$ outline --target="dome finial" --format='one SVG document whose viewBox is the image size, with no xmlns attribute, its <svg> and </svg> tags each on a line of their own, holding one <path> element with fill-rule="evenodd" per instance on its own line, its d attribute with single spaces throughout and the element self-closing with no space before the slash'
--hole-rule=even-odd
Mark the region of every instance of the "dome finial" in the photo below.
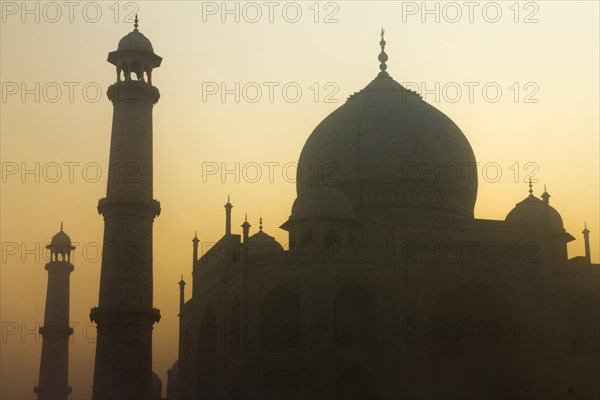
<svg viewBox="0 0 600 400">
<path fill-rule="evenodd" d="M 529 195 L 532 196 L 533 196 L 532 181 L 533 180 L 529 179 Z"/>
<path fill-rule="evenodd" d="M 263 229 L 263 221 L 262 216 L 260 216 L 259 221 L 259 230 L 262 231 Z"/>
<path fill-rule="evenodd" d="M 134 31 L 138 31 L 138 22 L 139 22 L 137 13 L 136 13 L 134 21 Z"/>
<path fill-rule="evenodd" d="M 381 51 L 378 57 L 378 59 L 380 62 L 380 70 L 384 72 L 387 68 L 387 67 L 386 63 L 388 59 L 388 55 L 385 52 L 385 48 L 386 42 L 384 38 L 384 34 L 385 32 L 383 27 L 382 26 L 381 33 L 381 42 L 380 40 Z"/>
<path fill-rule="evenodd" d="M 61 221 L 61 223 L 60 230 L 63 231 L 63 221 Z"/>
</svg>

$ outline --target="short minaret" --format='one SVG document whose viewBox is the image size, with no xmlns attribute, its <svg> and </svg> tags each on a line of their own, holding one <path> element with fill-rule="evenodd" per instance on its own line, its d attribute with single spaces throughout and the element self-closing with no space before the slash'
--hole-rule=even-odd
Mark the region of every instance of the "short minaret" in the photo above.
<svg viewBox="0 0 600 400">
<path fill-rule="evenodd" d="M 185 291 L 185 287 L 186 283 L 183 279 L 183 273 L 179 282 L 179 284 L 178 282 L 180 289 L 180 293 L 179 312 L 180 317 L 181 315 L 184 305 L 184 301 L 185 295 L 184 297 Z"/>
<path fill-rule="evenodd" d="M 231 235 L 231 210 L 234 206 L 230 203 L 230 199 L 228 194 L 228 200 L 224 207 L 225 207 L 226 211 L 226 230 L 225 232 L 227 236 Z"/>
<path fill-rule="evenodd" d="M 542 199 L 545 205 L 549 205 L 549 198 L 552 196 L 547 192 L 546 185 L 544 185 L 544 192 L 541 196 Z"/>
<path fill-rule="evenodd" d="M 249 230 L 251 226 L 247 219 L 247 212 L 245 215 L 245 219 L 242 225 L 241 225 L 243 232 L 243 243 L 245 243 L 248 241 L 249 235 Z"/>
<path fill-rule="evenodd" d="M 198 246 L 199 240 L 197 236 L 197 232 L 196 230 L 194 238 L 192 239 L 193 245 L 193 258 L 192 271 L 195 264 L 198 259 Z"/>
<path fill-rule="evenodd" d="M 69 236 L 64 232 L 61 222 L 61 230 L 53 237 L 50 245 L 45 247 L 50 250 L 50 262 L 46 264 L 45 268 L 48 272 L 48 280 L 44 321 L 44 326 L 39 329 L 43 341 L 39 377 L 39 384 L 34 389 L 38 399 L 67 399 L 71 389 L 68 384 L 68 347 L 69 337 L 74 332 L 69 325 L 69 307 L 70 273 L 74 270 L 74 266 L 70 263 L 70 252 L 76 248 L 72 246 Z"/>
<path fill-rule="evenodd" d="M 113 106 L 112 127 L 106 197 L 99 201 L 98 212 L 104 217 L 104 231 L 98 307 L 93 308 L 90 313 L 90 319 L 97 324 L 97 334 L 92 399 L 104 399 L 150 399 L 153 393 L 152 348 L 153 325 L 160 320 L 160 311 L 153 307 L 153 221 L 160 213 L 160 204 L 153 196 L 153 108 L 159 99 L 159 90 L 152 84 L 152 71 L 161 65 L 162 58 L 155 54 L 151 43 L 138 29 L 138 21 L 136 15 L 134 29 L 120 40 L 116 51 L 109 53 L 107 61 L 115 66 L 117 82 L 108 88 L 107 95 Z"/>
<path fill-rule="evenodd" d="M 584 230 L 582 231 L 584 238 L 585 254 L 585 258 L 588 263 L 591 263 L 591 257 L 590 246 L 589 235 L 590 231 L 587 229 L 587 225 L 588 224 L 584 223 Z"/>
</svg>

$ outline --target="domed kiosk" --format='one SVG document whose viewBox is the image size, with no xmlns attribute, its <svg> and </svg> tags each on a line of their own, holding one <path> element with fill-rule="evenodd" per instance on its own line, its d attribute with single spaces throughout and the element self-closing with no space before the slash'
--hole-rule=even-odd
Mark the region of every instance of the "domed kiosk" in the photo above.
<svg viewBox="0 0 600 400">
<path fill-rule="evenodd" d="M 558 211 L 548 204 L 550 196 L 545 188 L 541 199 L 533 195 L 532 183 L 529 181 L 529 195 L 522 201 L 516 204 L 506 217 L 505 220 L 508 224 L 530 230 L 548 230 L 556 232 L 564 231 L 563 221 Z"/>
<path fill-rule="evenodd" d="M 551 249 L 552 257 L 563 261 L 567 261 L 567 244 L 575 239 L 572 235 L 567 232 L 564 227 L 562 218 L 559 212 L 549 204 L 550 195 L 544 186 L 544 191 L 540 198 L 533 195 L 533 188 L 531 180 L 529 182 L 529 195 L 515 206 L 506 216 L 505 221 L 508 227 L 532 234 L 550 234 L 551 238 Z"/>
<path fill-rule="evenodd" d="M 62 221 L 61 224 L 60 231 L 53 236 L 50 244 L 45 247 L 50 250 L 51 254 L 51 261 L 59 261 L 59 255 L 60 257 L 60 261 L 70 262 L 70 257 L 71 251 L 75 249 L 75 248 L 72 244 L 70 237 L 64 232 L 63 227 Z"/>
<path fill-rule="evenodd" d="M 138 19 L 136 14 L 135 19 L 134 30 L 126 35 L 119 41 L 117 50 L 109 53 L 107 61 L 116 66 L 117 72 L 117 82 L 121 82 L 123 73 L 125 82 L 132 80 L 131 73 L 135 73 L 138 81 L 146 82 L 152 85 L 152 70 L 160 66 L 162 58 L 154 53 L 152 44 L 138 29 Z"/>
</svg>

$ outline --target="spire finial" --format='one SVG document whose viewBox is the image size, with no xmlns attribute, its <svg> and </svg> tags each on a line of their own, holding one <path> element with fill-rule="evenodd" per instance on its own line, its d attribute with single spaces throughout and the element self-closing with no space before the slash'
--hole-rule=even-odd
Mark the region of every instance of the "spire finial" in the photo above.
<svg viewBox="0 0 600 400">
<path fill-rule="evenodd" d="M 262 216 L 260 216 L 259 223 L 259 230 L 262 231 L 263 229 L 263 221 Z"/>
<path fill-rule="evenodd" d="M 60 230 L 63 231 L 63 221 L 61 221 L 61 223 Z"/>
<path fill-rule="evenodd" d="M 195 238 L 197 238 L 197 229 L 195 232 Z"/>
<path fill-rule="evenodd" d="M 529 193 L 531 197 L 533 194 L 532 184 L 532 180 L 530 178 L 529 181 Z"/>
<path fill-rule="evenodd" d="M 383 27 L 382 26 L 381 33 L 381 42 L 380 40 L 381 51 L 378 57 L 378 59 L 380 62 L 380 70 L 384 72 L 387 68 L 387 67 L 386 63 L 388 59 L 388 55 L 385 52 L 385 48 L 386 42 L 384 38 L 384 34 L 385 32 Z"/>
<path fill-rule="evenodd" d="M 544 184 L 544 192 L 547 192 L 546 184 Z"/>
<path fill-rule="evenodd" d="M 247 213 L 245 213 L 245 222 L 247 222 Z"/>
<path fill-rule="evenodd" d="M 134 31 L 138 31 L 138 17 L 137 13 L 136 13 L 134 21 Z"/>
</svg>

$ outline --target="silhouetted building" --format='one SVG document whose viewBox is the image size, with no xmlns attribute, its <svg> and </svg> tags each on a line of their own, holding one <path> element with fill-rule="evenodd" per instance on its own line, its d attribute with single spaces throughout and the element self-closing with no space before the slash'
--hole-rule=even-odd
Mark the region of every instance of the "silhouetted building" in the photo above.
<svg viewBox="0 0 600 400">
<path fill-rule="evenodd" d="M 287 251 L 263 230 L 262 219 L 257 233 L 251 234 L 247 220 L 242 227 L 242 236 L 231 232 L 231 203 L 227 201 L 225 235 L 199 259 L 196 238 L 194 244 L 192 297 L 180 309 L 180 357 L 169 372 L 170 398 L 190 399 L 375 398 L 447 399 L 518 398 L 597 398 L 599 394 L 599 266 L 591 263 L 586 246 L 586 256 L 568 260 L 567 243 L 575 239 L 565 231 L 560 214 L 549 204 L 549 193 L 534 197 L 531 182 L 529 194 L 509 212 L 505 220 L 484 220 L 473 217 L 477 191 L 477 163 L 467 137 L 447 116 L 389 77 L 382 37 L 379 75 L 318 125 L 308 139 L 300 156 L 297 195 L 289 218 L 281 227 L 290 233 Z"/>
<path fill-rule="evenodd" d="M 68 384 L 68 349 L 69 337 L 74 331 L 69 325 L 69 309 L 70 275 L 74 268 L 70 261 L 71 251 L 75 249 L 69 237 L 64 231 L 61 222 L 61 229 L 52 239 L 50 244 L 46 248 L 50 250 L 50 262 L 46 264 L 45 268 L 48 272 L 48 280 L 44 321 L 44 326 L 39 329 L 42 339 L 42 351 L 39 375 L 39 384 L 33 389 L 39 400 L 54 399 L 66 399 L 72 388 Z"/>
<path fill-rule="evenodd" d="M 105 220 L 99 301 L 98 307 L 91 309 L 90 317 L 97 325 L 97 338 L 93 390 L 93 399 L 153 399 L 153 389 L 156 385 L 152 370 L 152 325 L 160 319 L 160 310 L 153 308 L 153 294 L 152 233 L 154 219 L 160 212 L 159 202 L 153 199 L 152 109 L 159 98 L 159 90 L 152 85 L 152 70 L 160 65 L 162 59 L 153 52 L 152 44 L 138 29 L 136 15 L 135 29 L 120 40 L 117 50 L 108 54 L 108 61 L 116 67 L 117 82 L 108 88 L 107 94 L 114 107 L 107 190 L 107 196 L 99 201 L 98 210 Z"/>
</svg>

